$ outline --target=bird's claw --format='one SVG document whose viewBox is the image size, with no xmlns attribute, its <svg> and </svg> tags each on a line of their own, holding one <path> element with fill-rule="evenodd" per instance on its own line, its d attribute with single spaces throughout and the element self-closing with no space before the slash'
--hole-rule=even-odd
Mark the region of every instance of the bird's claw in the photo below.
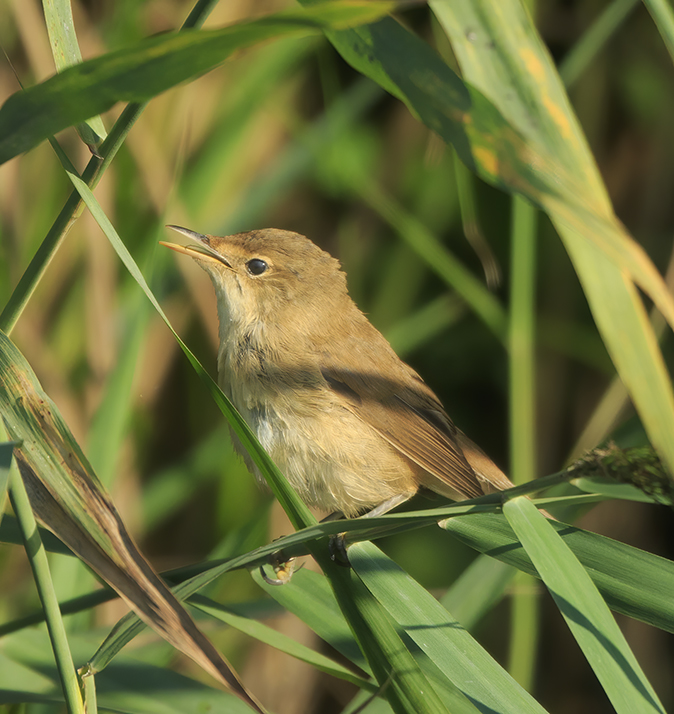
<svg viewBox="0 0 674 714">
<path fill-rule="evenodd" d="M 287 560 L 281 560 L 281 553 L 280 551 L 271 555 L 268 562 L 272 567 L 276 577 L 270 577 L 265 573 L 265 568 L 262 564 L 259 569 L 260 575 L 267 584 L 275 586 L 284 585 L 288 583 L 296 569 L 295 557 Z"/>
<path fill-rule="evenodd" d="M 331 560 L 337 564 L 346 567 L 350 567 L 350 563 L 348 558 L 346 542 L 347 533 L 343 532 L 330 536 L 328 547 Z"/>
</svg>

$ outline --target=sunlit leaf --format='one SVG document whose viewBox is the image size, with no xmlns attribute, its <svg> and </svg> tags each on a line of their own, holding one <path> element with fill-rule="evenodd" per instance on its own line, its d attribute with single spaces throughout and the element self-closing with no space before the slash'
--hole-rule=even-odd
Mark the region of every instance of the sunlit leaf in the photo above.
<svg viewBox="0 0 674 714">
<path fill-rule="evenodd" d="M 207 72 L 221 63 L 234 51 L 268 39 L 290 35 L 301 36 L 329 27 L 342 27 L 371 21 L 391 11 L 395 3 L 351 1 L 347 2 L 334 2 L 306 11 L 288 11 L 255 20 L 243 22 L 220 30 L 186 30 L 179 33 L 149 38 L 132 48 L 119 50 L 73 66 L 40 84 L 12 95 L 0 109 L 0 164 L 26 151 L 56 132 L 107 111 L 118 101 L 143 102 L 187 80 Z"/>
<path fill-rule="evenodd" d="M 139 616 L 169 642 L 199 663 L 210 674 L 228 686 L 257 711 L 263 711 L 244 688 L 235 673 L 212 644 L 198 629 L 187 613 L 135 546 L 116 510 L 52 401 L 42 389 L 34 373 L 21 354 L 4 333 L 0 333 L 0 412 L 11 437 L 22 442 L 16 454 L 32 505 L 38 518 L 117 591 Z"/>
<path fill-rule="evenodd" d="M 631 714 L 636 711 L 665 713 L 663 706 L 642 671 L 617 624 L 588 574 L 548 521 L 527 498 L 517 497 L 504 503 L 504 513 L 524 547 L 613 705 L 619 714 Z"/>
</svg>

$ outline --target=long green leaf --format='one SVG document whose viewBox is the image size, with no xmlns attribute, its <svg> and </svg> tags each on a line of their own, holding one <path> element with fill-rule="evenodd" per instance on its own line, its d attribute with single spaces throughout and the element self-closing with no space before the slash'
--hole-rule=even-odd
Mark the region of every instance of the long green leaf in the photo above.
<svg viewBox="0 0 674 714">
<path fill-rule="evenodd" d="M 455 147 L 463 162 L 486 180 L 508 191 L 522 193 L 550 214 L 573 259 L 600 330 L 618 370 L 630 391 L 653 443 L 674 473 L 674 392 L 660 352 L 632 281 L 648 294 L 674 327 L 674 302 L 661 277 L 642 248 L 632 240 L 613 213 L 603 185 L 550 58 L 518 0 L 476 0 L 461 3 L 437 0 L 430 3 L 447 31 L 467 82 L 459 79 L 426 44 L 390 18 L 350 30 L 327 32 L 329 39 L 348 62 L 402 100 L 418 118 Z M 596 286 L 597 282 L 609 283 L 616 300 L 610 302 Z"/>
<path fill-rule="evenodd" d="M 176 34 L 149 38 L 135 47 L 114 52 L 69 68 L 40 84 L 12 95 L 0 109 L 0 164 L 35 146 L 47 137 L 109 109 L 118 101 L 143 102 L 189 79 L 197 77 L 219 65 L 234 51 L 271 38 L 286 36 L 301 36 L 331 27 L 342 27 L 371 21 L 391 11 L 396 4 L 389 2 L 368 2 L 351 0 L 347 2 L 331 2 L 322 7 L 306 11 L 291 11 L 237 24 L 223 29 L 206 31 L 186 30 Z"/>
<path fill-rule="evenodd" d="M 662 36 L 663 40 L 672 59 L 674 62 L 674 11 L 670 3 L 665 0 L 644 0 L 644 4 L 652 16 L 655 23 Z"/>
<path fill-rule="evenodd" d="M 647 292 L 674 328 L 674 302 L 663 280 L 644 251 L 630 236 L 615 216 L 597 168 L 550 56 L 519 0 L 476 0 L 464 3 L 454 3 L 447 0 L 431 0 L 430 4 L 449 36 L 465 79 L 493 102 L 509 125 L 524 137 L 542 161 L 540 177 L 543 184 L 536 198 L 523 187 L 519 189 L 546 210 L 563 240 L 582 283 L 596 322 L 619 374 L 628 388 L 652 442 L 674 474 L 674 391 L 652 328 L 634 283 Z"/>
<path fill-rule="evenodd" d="M 0 331 L 0 414 L 11 437 L 22 442 L 16 453 L 24 483 L 37 517 L 120 594 L 134 611 L 167 641 L 193 659 L 257 711 L 263 711 L 242 685 L 236 674 L 211 643 L 196 626 L 184 609 L 138 550 L 112 503 L 54 404 L 42 388 L 24 357 L 7 337 Z"/>
<path fill-rule="evenodd" d="M 326 578 L 310 571 L 303 570 L 296 573 L 288 587 L 277 587 L 268 585 L 257 572 L 252 574 L 255 580 L 269 595 L 304 622 L 325 641 L 355 664 L 369 672 L 370 668 L 359 649 Z M 475 714 L 476 709 L 444 676 L 423 652 L 415 651 L 414 656 L 423 673 L 437 691 L 443 702 L 453 714 Z"/>
<path fill-rule="evenodd" d="M 399 714 L 418 714 L 445 713 L 450 711 L 449 702 L 445 703 L 417 662 L 403 640 L 401 631 L 387 612 L 352 570 L 330 561 L 326 550 L 323 556 L 313 553 L 328 578 L 338 603 L 370 665 L 391 707 Z"/>
<path fill-rule="evenodd" d="M 506 502 L 503 507 L 504 513 L 555 601 L 560 611 L 616 710 L 620 714 L 632 714 L 637 711 L 666 713 L 655 692 L 643 673 L 617 624 L 588 574 L 548 521 L 529 500 L 523 497 L 517 497 Z"/>
<path fill-rule="evenodd" d="M 13 457 L 13 450 L 16 445 L 14 442 L 2 442 L 0 445 L 0 522 L 1 524 L 6 505 L 10 468 Z M 4 427 L 0 431 L 4 433 Z M 0 434 L 1 438 L 4 434 Z"/>
<path fill-rule="evenodd" d="M 324 673 L 334 676 L 371 691 L 376 691 L 377 687 L 373 682 L 364 679 L 339 663 L 256 620 L 239 614 L 232 609 L 203 596 L 197 595 L 190 598 L 190 604 L 203 612 L 259 641 L 275 648 L 299 660 L 307 663 Z"/>
<path fill-rule="evenodd" d="M 357 543 L 349 549 L 350 562 L 366 586 L 448 679 L 453 682 L 480 711 L 485 713 L 497 711 L 506 714 L 541 713 L 545 711 L 460 625 L 440 603 L 398 566 L 371 543 Z"/>
<path fill-rule="evenodd" d="M 71 9 L 70 0 L 43 0 L 43 6 L 49 38 L 56 69 L 60 72 L 71 66 L 81 63 L 82 58 L 78 43 Z M 100 116 L 95 116 L 77 125 L 77 130 L 83 141 L 93 149 L 106 137 L 106 131 Z"/>
<path fill-rule="evenodd" d="M 674 562 L 602 536 L 558 522 L 551 522 L 551 526 L 558 532 L 588 572 L 611 609 L 668 631 L 674 633 L 674 602 L 670 594 L 674 591 Z M 532 574 L 538 574 L 529 558 L 502 515 L 476 514 L 468 517 L 462 516 L 444 521 L 443 527 L 463 542 L 481 552 Z"/>
</svg>

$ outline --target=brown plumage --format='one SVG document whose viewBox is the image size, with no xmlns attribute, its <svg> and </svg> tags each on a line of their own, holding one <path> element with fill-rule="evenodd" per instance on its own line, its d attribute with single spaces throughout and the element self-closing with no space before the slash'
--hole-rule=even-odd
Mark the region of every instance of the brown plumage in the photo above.
<svg viewBox="0 0 674 714">
<path fill-rule="evenodd" d="M 495 464 L 451 422 L 438 398 L 413 369 L 400 360 L 380 332 L 375 329 L 347 294 L 346 277 L 337 261 L 302 235 L 271 228 L 223 237 L 203 236 L 183 228 L 170 226 L 200 243 L 188 246 L 164 245 L 193 257 L 210 276 L 216 292 L 220 327 L 218 363 L 219 384 L 306 503 L 350 516 L 374 509 L 380 514 L 414 495 L 420 486 L 454 499 L 469 498 L 513 486 Z M 244 452 L 248 467 L 257 470 Z"/>
</svg>

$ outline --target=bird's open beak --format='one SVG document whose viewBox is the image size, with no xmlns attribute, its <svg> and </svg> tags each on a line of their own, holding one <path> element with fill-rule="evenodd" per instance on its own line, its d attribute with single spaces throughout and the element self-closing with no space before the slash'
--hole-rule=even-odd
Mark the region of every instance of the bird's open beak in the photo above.
<svg viewBox="0 0 674 714">
<path fill-rule="evenodd" d="M 227 260 L 210 246 L 210 242 L 208 237 L 198 233 L 182 227 L 174 225 L 165 226 L 199 242 L 197 245 L 181 245 L 163 241 L 159 241 L 160 244 L 176 252 L 188 255 L 196 259 L 202 259 L 206 258 L 217 261 L 223 264 L 228 268 L 232 267 Z"/>
</svg>

